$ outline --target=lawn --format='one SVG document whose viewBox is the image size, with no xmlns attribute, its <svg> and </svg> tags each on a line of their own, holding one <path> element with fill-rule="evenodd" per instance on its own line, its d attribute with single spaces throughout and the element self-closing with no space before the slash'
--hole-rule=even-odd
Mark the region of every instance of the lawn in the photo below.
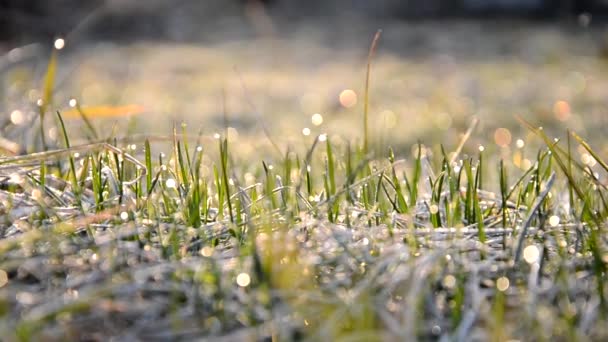
<svg viewBox="0 0 608 342">
<path fill-rule="evenodd" d="M 25 47 L 2 56 L 0 192 L 0 335 L 9 340 L 165 340 L 261 341 L 545 340 L 604 340 L 608 338 L 606 269 L 608 265 L 606 104 L 608 67 L 602 29 L 544 23 L 437 22 L 383 23 L 376 49 L 371 47 L 376 25 L 295 26 L 285 33 L 242 40 L 233 37 L 200 43 L 67 41 Z"/>
</svg>

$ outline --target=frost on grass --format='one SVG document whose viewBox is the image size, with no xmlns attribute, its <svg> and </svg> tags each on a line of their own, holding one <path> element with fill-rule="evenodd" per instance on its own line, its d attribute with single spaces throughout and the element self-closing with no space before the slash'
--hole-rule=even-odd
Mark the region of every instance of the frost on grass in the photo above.
<svg viewBox="0 0 608 342">
<path fill-rule="evenodd" d="M 551 337 L 600 339 L 608 337 L 605 318 L 606 266 L 605 213 L 600 204 L 605 190 L 584 170 L 552 181 L 549 153 L 543 149 L 531 169 L 512 173 L 513 179 L 501 192 L 487 191 L 470 186 L 479 182 L 477 170 L 490 167 L 475 160 L 450 163 L 445 159 L 438 170 L 431 167 L 429 148 L 405 162 L 390 157 L 370 159 L 358 152 L 335 148 L 330 140 L 318 141 L 303 157 L 292 153 L 287 159 L 261 163 L 258 167 L 238 164 L 226 141 L 219 137 L 220 152 L 210 166 L 199 164 L 207 150 L 192 143 L 186 157 L 185 142 L 173 141 L 172 154 L 161 156 L 162 164 L 147 162 L 149 155 L 129 148 L 90 146 L 2 160 L 0 167 L 0 269 L 1 335 L 27 339 L 189 339 L 207 336 L 225 340 L 269 338 L 327 340 L 360 336 L 390 340 L 427 339 L 542 339 Z M 575 177 L 579 187 L 589 187 L 588 197 L 562 200 L 552 194 L 576 192 L 566 178 Z M 72 176 L 69 156 L 75 159 L 76 182 Z M 197 170 L 204 167 L 214 171 L 203 177 Z"/>
</svg>

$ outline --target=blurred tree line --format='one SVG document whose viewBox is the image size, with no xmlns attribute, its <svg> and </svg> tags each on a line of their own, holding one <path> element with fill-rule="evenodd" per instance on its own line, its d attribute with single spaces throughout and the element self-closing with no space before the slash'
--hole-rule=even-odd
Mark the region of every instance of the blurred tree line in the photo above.
<svg viewBox="0 0 608 342">
<path fill-rule="evenodd" d="M 558 18 L 586 13 L 594 15 L 608 12 L 608 0 L 85 0 L 0 0 L 0 40 L 9 40 L 46 37 L 66 34 L 82 26 L 95 26 L 89 31 L 99 35 L 121 33 L 126 32 L 135 36 L 139 33 L 154 32 L 161 27 L 176 27 L 177 36 L 182 31 L 195 30 L 198 24 L 214 20 L 221 17 L 242 17 L 250 5 L 263 6 L 267 13 L 277 18 L 300 18 L 314 16 L 328 16 L 354 12 L 360 15 L 376 17 L 394 17 L 406 19 L 441 17 L 472 17 L 505 16 L 544 18 Z"/>
</svg>

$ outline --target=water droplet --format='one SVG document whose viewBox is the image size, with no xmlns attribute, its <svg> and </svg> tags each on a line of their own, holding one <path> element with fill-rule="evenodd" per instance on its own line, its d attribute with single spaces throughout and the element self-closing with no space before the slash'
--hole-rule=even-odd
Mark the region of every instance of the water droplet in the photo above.
<svg viewBox="0 0 608 342">
<path fill-rule="evenodd" d="M 236 279 L 237 284 L 242 287 L 246 287 L 250 285 L 251 281 L 249 274 L 245 273 L 239 273 Z"/>
<path fill-rule="evenodd" d="M 502 292 L 507 291 L 510 285 L 509 279 L 505 277 L 501 277 L 497 279 L 496 284 L 497 289 Z"/>
<path fill-rule="evenodd" d="M 239 133 L 237 129 L 233 127 L 228 127 L 226 132 L 228 140 L 232 142 L 236 142 L 239 138 Z"/>
<path fill-rule="evenodd" d="M 527 263 L 532 264 L 538 261 L 540 254 L 539 248 L 534 245 L 529 245 L 524 249 L 523 254 L 524 259 Z"/>
<path fill-rule="evenodd" d="M 128 213 L 123 211 L 123 212 L 120 213 L 120 216 L 123 221 L 127 221 L 129 217 L 129 214 Z"/>
<path fill-rule="evenodd" d="M 42 199 L 42 192 L 38 189 L 33 189 L 32 192 L 32 198 L 37 201 L 43 200 Z"/>
<path fill-rule="evenodd" d="M 554 215 L 549 218 L 549 223 L 552 227 L 556 227 L 560 222 L 560 218 L 558 216 Z"/>
<path fill-rule="evenodd" d="M 397 117 L 396 115 L 393 111 L 389 110 L 385 110 L 380 113 L 380 117 L 384 125 L 388 128 L 393 128 L 396 126 L 397 122 Z"/>
<path fill-rule="evenodd" d="M 319 138 L 318 138 L 320 142 L 323 142 L 327 140 L 327 134 L 323 134 L 319 135 Z"/>
<path fill-rule="evenodd" d="M 434 325 L 431 330 L 432 334 L 437 336 L 441 334 L 441 327 L 437 325 Z"/>
<path fill-rule="evenodd" d="M 302 134 L 305 136 L 309 136 L 311 134 L 311 130 L 308 128 L 306 127 L 302 129 Z"/>
<path fill-rule="evenodd" d="M 34 303 L 35 301 L 35 296 L 31 292 L 21 291 L 22 292 L 18 292 L 15 296 L 15 298 L 20 304 L 25 305 L 30 305 Z"/>
<path fill-rule="evenodd" d="M 479 151 L 482 152 L 486 149 L 485 148 L 483 145 L 480 145 L 478 148 Z"/>
<path fill-rule="evenodd" d="M 73 108 L 74 107 L 78 106 L 76 105 L 78 104 L 76 99 L 73 98 L 69 100 L 68 105 Z"/>
<path fill-rule="evenodd" d="M 561 121 L 565 121 L 570 117 L 571 113 L 571 109 L 570 105 L 567 101 L 559 100 L 560 101 L 556 101 L 553 108 L 554 114 L 557 120 Z"/>
<path fill-rule="evenodd" d="M 166 184 L 167 189 L 168 188 L 176 188 L 176 183 L 175 179 L 171 178 L 169 179 L 167 179 L 165 184 Z"/>
<path fill-rule="evenodd" d="M 357 96 L 356 92 L 350 89 L 344 89 L 339 95 L 339 101 L 342 106 L 346 108 L 350 108 L 356 105 L 357 103 Z"/>
<path fill-rule="evenodd" d="M 443 286 L 449 289 L 451 289 L 455 287 L 456 283 L 456 278 L 452 275 L 449 275 L 445 276 L 442 282 Z"/>
<path fill-rule="evenodd" d="M 54 45 L 55 49 L 60 50 L 64 48 L 65 46 L 65 40 L 63 38 L 59 38 L 54 41 Z"/>
<path fill-rule="evenodd" d="M 214 250 L 213 248 L 209 246 L 204 246 L 200 251 L 201 256 L 207 257 L 211 257 L 213 254 Z"/>
<path fill-rule="evenodd" d="M 311 120 L 311 121 L 313 125 L 318 126 L 322 124 L 323 122 L 323 117 L 321 114 L 317 113 L 316 113 L 312 115 Z"/>
<path fill-rule="evenodd" d="M 436 204 L 432 204 L 429 208 L 431 214 L 437 214 L 439 210 L 438 206 Z"/>
<path fill-rule="evenodd" d="M 25 121 L 25 117 L 23 113 L 19 110 L 13 110 L 10 115 L 10 119 L 13 124 L 15 125 L 19 125 L 24 123 Z"/>
<path fill-rule="evenodd" d="M 520 149 L 524 147 L 525 145 L 525 144 L 524 140 L 520 139 L 517 139 L 516 144 L 517 148 L 521 148 Z"/>
<path fill-rule="evenodd" d="M 511 134 L 509 130 L 505 128 L 499 128 L 495 130 L 494 135 L 494 140 L 497 145 L 503 147 L 507 147 L 511 142 L 511 138 L 512 140 Z"/>
</svg>

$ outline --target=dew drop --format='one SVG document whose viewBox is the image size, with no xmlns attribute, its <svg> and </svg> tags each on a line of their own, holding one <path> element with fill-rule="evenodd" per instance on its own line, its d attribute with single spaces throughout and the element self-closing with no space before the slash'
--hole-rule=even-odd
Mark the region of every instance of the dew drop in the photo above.
<svg viewBox="0 0 608 342">
<path fill-rule="evenodd" d="M 64 48 L 65 46 L 65 40 L 63 38 L 59 38 L 54 41 L 54 45 L 55 49 L 60 50 Z"/>
<path fill-rule="evenodd" d="M 246 287 L 250 285 L 251 281 L 249 274 L 245 273 L 239 273 L 236 279 L 237 284 L 242 287 Z"/>
<path fill-rule="evenodd" d="M 496 284 L 497 289 L 502 292 L 507 291 L 510 285 L 509 279 L 505 277 L 501 277 L 497 279 Z"/>
<path fill-rule="evenodd" d="M 311 120 L 312 124 L 316 126 L 320 126 L 323 122 L 323 117 L 321 114 L 317 113 L 316 113 L 312 115 Z"/>
<path fill-rule="evenodd" d="M 166 184 L 167 189 L 168 188 L 176 188 L 176 183 L 175 179 L 171 178 L 169 179 L 167 179 L 165 184 Z"/>
<path fill-rule="evenodd" d="M 24 123 L 25 121 L 25 117 L 23 113 L 19 110 L 13 110 L 10 115 L 10 119 L 13 124 L 15 125 L 19 125 Z"/>
<path fill-rule="evenodd" d="M 558 216 L 554 215 L 549 218 L 549 223 L 552 227 L 556 227 L 560 222 L 560 218 Z"/>
<path fill-rule="evenodd" d="M 357 101 L 357 96 L 356 92 L 350 89 L 345 89 L 340 93 L 339 97 L 339 101 L 342 106 L 346 108 L 350 108 L 356 105 Z"/>
<path fill-rule="evenodd" d="M 524 249 L 523 254 L 524 259 L 527 263 L 532 264 L 538 261 L 540 254 L 539 249 L 534 245 L 529 245 Z"/>
</svg>

